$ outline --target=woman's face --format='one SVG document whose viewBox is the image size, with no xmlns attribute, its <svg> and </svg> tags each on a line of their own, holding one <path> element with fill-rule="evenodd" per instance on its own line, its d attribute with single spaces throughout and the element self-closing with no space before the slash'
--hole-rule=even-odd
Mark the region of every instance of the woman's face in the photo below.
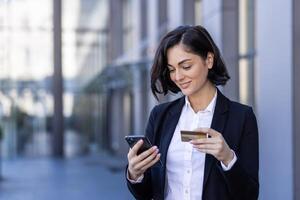
<svg viewBox="0 0 300 200">
<path fill-rule="evenodd" d="M 207 77 L 208 73 L 208 70 L 212 68 L 213 64 L 213 54 L 210 52 L 205 60 L 200 56 L 186 51 L 183 45 L 179 44 L 171 48 L 167 51 L 168 65 L 171 80 L 178 86 L 184 95 L 189 96 L 193 96 L 201 93 L 201 90 L 206 87 L 210 83 Z"/>
</svg>

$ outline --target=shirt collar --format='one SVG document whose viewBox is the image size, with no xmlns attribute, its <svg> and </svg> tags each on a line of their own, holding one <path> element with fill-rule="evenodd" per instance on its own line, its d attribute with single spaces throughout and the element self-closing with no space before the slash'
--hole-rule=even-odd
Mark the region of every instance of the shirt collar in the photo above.
<svg viewBox="0 0 300 200">
<path fill-rule="evenodd" d="M 209 112 L 213 113 L 215 108 L 217 96 L 217 89 L 215 93 L 215 94 L 212 100 L 211 100 L 209 104 L 204 110 L 200 111 L 201 112 Z M 189 101 L 188 97 L 186 95 L 185 97 L 185 107 L 188 108 L 192 109 L 193 110 Z"/>
</svg>

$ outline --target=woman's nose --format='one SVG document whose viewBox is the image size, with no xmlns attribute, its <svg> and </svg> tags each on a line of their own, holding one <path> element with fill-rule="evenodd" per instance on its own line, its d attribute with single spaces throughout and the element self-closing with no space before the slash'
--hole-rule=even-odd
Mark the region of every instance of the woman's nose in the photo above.
<svg viewBox="0 0 300 200">
<path fill-rule="evenodd" d="M 174 73 L 176 73 L 175 76 L 175 80 L 178 81 L 182 80 L 184 77 L 184 75 L 179 71 L 181 70 L 178 70 Z"/>
</svg>

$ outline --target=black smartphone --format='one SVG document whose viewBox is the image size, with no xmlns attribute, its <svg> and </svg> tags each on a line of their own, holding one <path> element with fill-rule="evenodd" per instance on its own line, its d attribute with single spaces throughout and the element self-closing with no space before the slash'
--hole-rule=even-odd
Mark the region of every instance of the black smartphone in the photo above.
<svg viewBox="0 0 300 200">
<path fill-rule="evenodd" d="M 131 148 L 141 139 L 143 140 L 143 144 L 138 151 L 137 154 L 139 154 L 149 149 L 153 146 L 150 141 L 146 136 L 142 135 L 128 135 L 130 136 L 125 136 L 125 140 L 126 140 L 130 147 Z M 163 165 L 161 160 L 160 159 L 158 163 L 160 164 L 161 167 Z"/>
<path fill-rule="evenodd" d="M 128 135 L 130 136 L 125 136 L 125 140 L 126 140 L 130 147 L 131 148 L 140 140 L 142 139 L 143 140 L 143 144 L 138 151 L 137 154 L 139 154 L 151 148 L 152 146 L 151 142 L 149 140 L 146 136 L 140 135 Z"/>
</svg>

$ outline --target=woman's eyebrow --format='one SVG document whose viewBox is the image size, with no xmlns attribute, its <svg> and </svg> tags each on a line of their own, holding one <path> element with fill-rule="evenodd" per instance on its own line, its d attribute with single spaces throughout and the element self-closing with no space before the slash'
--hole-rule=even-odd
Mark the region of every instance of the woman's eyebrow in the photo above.
<svg viewBox="0 0 300 200">
<path fill-rule="evenodd" d="M 179 65 L 187 61 L 190 61 L 192 59 L 185 59 L 181 61 L 177 64 Z"/>
<path fill-rule="evenodd" d="M 185 59 L 179 62 L 178 61 L 178 65 L 179 65 L 187 61 L 193 60 L 191 59 L 187 58 L 189 59 Z M 167 64 L 168 66 L 173 67 L 171 64 Z"/>
</svg>

